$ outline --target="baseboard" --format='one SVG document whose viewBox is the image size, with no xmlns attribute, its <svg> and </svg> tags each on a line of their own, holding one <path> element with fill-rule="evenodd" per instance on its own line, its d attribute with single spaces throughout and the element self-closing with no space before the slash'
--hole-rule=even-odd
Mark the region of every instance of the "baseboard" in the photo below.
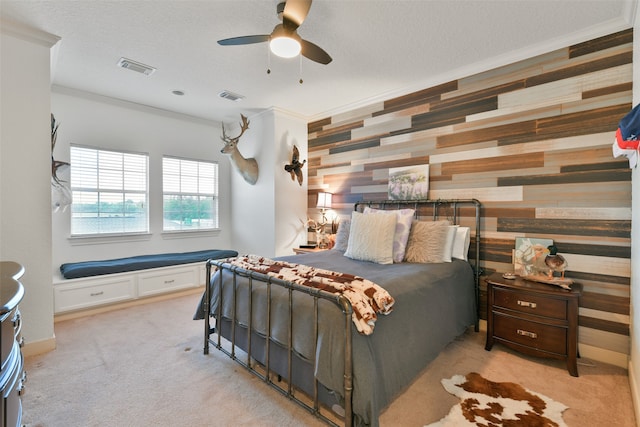
<svg viewBox="0 0 640 427">
<path fill-rule="evenodd" d="M 129 301 L 96 307 L 58 314 L 54 315 L 54 322 L 57 322 L 79 318 L 97 314 L 145 304 L 161 301 L 194 294 L 202 294 L 205 285 L 202 285 L 197 287 L 179 291 L 167 293 L 155 296 L 141 298 Z"/>
<path fill-rule="evenodd" d="M 21 350 L 24 357 L 34 356 L 46 353 L 52 351 L 56 349 L 56 340 L 54 335 L 53 337 L 43 340 L 33 342 L 25 343 L 24 347 Z"/>
<path fill-rule="evenodd" d="M 629 355 L 588 345 L 587 344 L 579 343 L 579 350 L 581 358 L 586 358 L 620 367 L 626 369 L 628 368 L 629 359 Z"/>
<path fill-rule="evenodd" d="M 631 394 L 634 410 L 636 422 L 636 426 L 640 427 L 640 391 L 638 388 L 638 382 L 640 379 L 636 377 L 635 371 L 633 367 L 633 363 L 630 361 L 628 365 L 628 372 Z"/>
</svg>

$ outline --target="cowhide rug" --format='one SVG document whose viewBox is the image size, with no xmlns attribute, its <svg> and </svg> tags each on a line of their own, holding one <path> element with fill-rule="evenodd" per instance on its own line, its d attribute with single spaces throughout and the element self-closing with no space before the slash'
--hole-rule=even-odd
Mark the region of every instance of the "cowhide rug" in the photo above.
<svg viewBox="0 0 640 427">
<path fill-rule="evenodd" d="M 448 415 L 441 420 L 428 426 L 433 427 L 457 426 L 508 427 L 527 427 L 531 426 L 540 427 L 567 427 L 562 418 L 562 412 L 568 407 L 541 394 L 528 390 L 517 384 L 508 382 L 498 383 L 487 380 L 477 373 L 470 373 L 465 376 L 461 375 L 456 375 L 449 379 L 442 379 L 441 383 L 448 392 L 462 399 L 460 403 L 452 407 Z"/>
</svg>

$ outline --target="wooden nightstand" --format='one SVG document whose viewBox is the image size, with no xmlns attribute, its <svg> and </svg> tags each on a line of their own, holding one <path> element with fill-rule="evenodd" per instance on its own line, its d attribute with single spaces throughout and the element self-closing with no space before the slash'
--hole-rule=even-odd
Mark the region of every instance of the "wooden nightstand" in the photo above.
<svg viewBox="0 0 640 427">
<path fill-rule="evenodd" d="M 329 249 L 321 249 L 317 247 L 315 248 L 303 248 L 297 247 L 299 248 L 293 248 L 293 250 L 295 253 L 296 254 L 303 254 L 307 253 L 318 252 L 327 250 Z"/>
<path fill-rule="evenodd" d="M 501 273 L 493 273 L 487 280 L 487 334 L 485 350 L 490 351 L 495 341 L 529 355 L 566 360 L 568 372 L 573 376 L 578 376 L 577 366 L 578 348 L 578 305 L 583 285 L 575 283 L 571 285 L 572 290 L 566 290 L 556 286 L 526 280 L 519 277 L 512 279 L 504 279 Z"/>
</svg>

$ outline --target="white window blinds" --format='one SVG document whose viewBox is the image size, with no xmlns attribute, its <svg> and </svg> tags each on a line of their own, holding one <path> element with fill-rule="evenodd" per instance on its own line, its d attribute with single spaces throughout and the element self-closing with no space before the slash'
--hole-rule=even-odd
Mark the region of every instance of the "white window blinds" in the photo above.
<svg viewBox="0 0 640 427">
<path fill-rule="evenodd" d="M 72 203 L 71 222 L 71 235 L 77 235 L 144 233 L 149 232 L 148 197 L 148 154 L 111 151 L 71 145 L 70 150 Z"/>
<path fill-rule="evenodd" d="M 218 163 L 183 159 L 164 156 L 163 161 L 163 231 L 181 231 L 218 229 Z"/>
</svg>

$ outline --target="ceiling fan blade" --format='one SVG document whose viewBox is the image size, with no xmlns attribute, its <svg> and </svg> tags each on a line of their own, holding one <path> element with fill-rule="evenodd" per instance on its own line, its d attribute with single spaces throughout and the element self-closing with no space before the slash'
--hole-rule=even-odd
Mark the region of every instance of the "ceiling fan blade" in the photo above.
<svg viewBox="0 0 640 427">
<path fill-rule="evenodd" d="M 313 0 L 286 0 L 285 7 L 283 13 L 283 26 L 289 30 L 296 30 L 300 26 L 307 16 Z"/>
<path fill-rule="evenodd" d="M 332 60 L 331 56 L 325 51 L 321 48 L 313 43 L 306 40 L 301 40 L 301 54 L 307 58 L 313 61 L 323 64 L 329 64 Z"/>
<path fill-rule="evenodd" d="M 253 35 L 251 36 L 246 36 L 236 37 L 220 40 L 219 39 L 217 43 L 224 46 L 233 45 L 242 45 L 258 43 L 269 41 L 270 35 Z"/>
</svg>

